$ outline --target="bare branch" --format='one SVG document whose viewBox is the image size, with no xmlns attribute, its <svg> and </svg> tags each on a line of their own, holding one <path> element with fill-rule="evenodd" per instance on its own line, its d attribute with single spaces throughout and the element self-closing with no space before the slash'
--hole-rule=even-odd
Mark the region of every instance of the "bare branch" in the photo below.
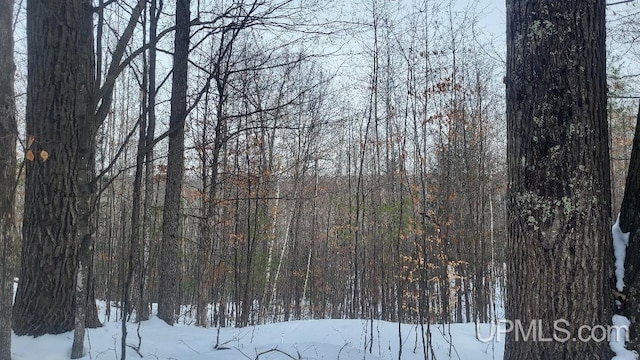
<svg viewBox="0 0 640 360">
<path fill-rule="evenodd" d="M 610 6 L 617 5 L 621 4 L 634 2 L 636 0 L 621 0 L 623 1 L 619 1 L 612 3 L 607 3 L 606 6 Z"/>
<path fill-rule="evenodd" d="M 127 45 L 132 36 L 145 5 L 145 0 L 138 0 L 136 7 L 135 7 L 127 25 L 117 44 L 105 78 L 105 82 L 98 91 L 95 101 L 100 103 L 100 105 L 96 112 L 96 127 L 100 126 L 108 114 L 112 101 L 113 90 L 116 79 L 122 70 L 121 69 L 120 63 L 125 51 Z"/>
</svg>

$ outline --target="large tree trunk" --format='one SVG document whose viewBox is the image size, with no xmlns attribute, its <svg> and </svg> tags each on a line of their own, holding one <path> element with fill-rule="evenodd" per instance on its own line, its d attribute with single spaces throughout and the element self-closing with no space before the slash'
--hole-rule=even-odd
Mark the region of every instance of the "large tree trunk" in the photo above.
<svg viewBox="0 0 640 360">
<path fill-rule="evenodd" d="M 176 4 L 176 29 L 171 100 L 170 129 L 167 169 L 167 180 L 163 219 L 162 251 L 160 265 L 160 286 L 158 306 L 158 317 L 171 325 L 176 321 L 175 315 L 179 305 L 179 270 L 178 245 L 180 214 L 180 205 L 184 166 L 184 124 L 186 115 L 187 76 L 189 45 L 189 32 L 190 0 L 178 0 Z"/>
<path fill-rule="evenodd" d="M 95 137 L 97 129 L 108 114 L 114 84 L 121 67 L 120 62 L 135 28 L 145 2 L 139 0 L 114 51 L 105 82 L 98 92 L 93 44 L 93 8 L 91 0 L 77 0 L 62 2 L 47 0 L 34 3 L 27 7 L 28 65 L 28 77 L 26 122 L 29 147 L 27 155 L 21 279 L 19 285 L 13 314 L 14 330 L 19 334 L 37 335 L 70 331 L 76 323 L 76 352 L 84 326 L 99 326 L 92 282 L 93 229 L 91 220 L 95 195 Z"/>
<path fill-rule="evenodd" d="M 27 10 L 28 56 L 28 78 L 26 118 L 27 134 L 33 140 L 30 149 L 35 156 L 26 165 L 25 203 L 23 226 L 23 243 L 21 276 L 14 308 L 14 329 L 17 334 L 37 335 L 66 332 L 74 328 L 76 272 L 78 263 L 79 245 L 76 240 L 77 220 L 80 215 L 76 200 L 79 186 L 77 157 L 78 149 L 77 136 L 91 136 L 87 134 L 78 135 L 78 110 L 86 106 L 77 94 L 87 93 L 86 84 L 81 67 L 85 65 L 81 56 L 85 43 L 80 34 L 86 11 L 83 0 L 76 0 L 68 2 L 42 1 L 30 3 Z"/>
<path fill-rule="evenodd" d="M 15 235 L 15 200 L 16 170 L 16 147 L 17 127 L 15 113 L 14 80 L 15 67 L 13 57 L 13 33 L 12 24 L 13 0 L 1 0 L 0 5 L 0 360 L 11 360 L 11 314 L 13 294 L 13 261 L 12 254 Z"/>
<path fill-rule="evenodd" d="M 509 236 L 508 243 L 508 278 L 507 319 L 521 324 L 525 333 L 533 323 L 535 333 L 527 339 L 514 330 L 506 335 L 505 359 L 604 359 L 610 356 L 608 341 L 578 340 L 578 326 L 605 326 L 610 322 L 611 308 L 608 281 L 611 251 L 608 134 L 606 118 L 605 29 L 605 1 L 552 1 L 515 0 L 507 2 L 507 115 L 509 188 L 508 193 Z M 554 331 L 554 321 L 562 321 L 556 326 L 571 332 L 568 336 L 563 332 Z M 558 337 L 551 341 L 540 340 L 540 333 L 546 338 Z"/>
</svg>

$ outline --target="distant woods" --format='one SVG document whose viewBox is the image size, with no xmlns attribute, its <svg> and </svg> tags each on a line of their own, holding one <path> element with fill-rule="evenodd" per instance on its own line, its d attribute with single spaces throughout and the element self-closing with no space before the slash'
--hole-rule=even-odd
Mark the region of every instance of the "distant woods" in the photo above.
<svg viewBox="0 0 640 360">
<path fill-rule="evenodd" d="M 484 55 L 464 21 L 470 13 L 455 12 L 443 23 L 428 15 L 449 10 L 432 6 L 398 11 L 385 2 L 373 1 L 359 20 L 367 25 L 299 22 L 312 14 L 286 3 L 230 3 L 221 8 L 192 4 L 185 119 L 174 116 L 176 54 L 172 73 L 165 51 L 174 47 L 168 37 L 158 39 L 173 20 L 148 9 L 143 18 L 145 33 L 132 48 L 145 48 L 118 77 L 112 110 L 97 134 L 97 170 L 100 195 L 96 205 L 94 270 L 96 298 L 107 300 L 109 318 L 122 317 L 121 301 L 128 301 L 123 313 L 144 320 L 151 304 L 175 295 L 173 320 L 185 321 L 185 310 L 201 326 L 239 326 L 304 318 L 357 317 L 413 322 L 489 321 L 500 287 L 504 213 L 504 181 L 501 102 L 495 80 L 500 66 Z M 343 67 L 345 55 L 320 53 L 313 43 L 331 44 L 350 37 L 348 46 L 359 54 L 345 65 L 356 86 L 347 85 Z M 178 202 L 168 207 L 176 170 L 182 171 Z M 184 125 L 184 150 L 174 154 L 171 143 Z M 185 157 L 179 169 L 167 157 Z M 174 79 L 171 92 L 167 75 Z M 176 277 L 175 286 L 166 277 Z M 170 145 L 158 140 L 166 136 Z"/>
</svg>

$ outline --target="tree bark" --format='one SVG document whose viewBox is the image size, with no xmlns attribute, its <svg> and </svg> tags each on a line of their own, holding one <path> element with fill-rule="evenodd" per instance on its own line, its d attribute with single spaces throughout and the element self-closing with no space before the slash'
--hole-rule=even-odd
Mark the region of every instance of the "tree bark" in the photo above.
<svg viewBox="0 0 640 360">
<path fill-rule="evenodd" d="M 155 111 L 156 97 L 156 93 L 157 37 L 157 25 L 160 14 L 157 4 L 157 0 L 151 0 L 149 9 L 150 15 L 149 42 L 151 46 L 149 50 L 149 72 L 147 108 L 148 108 L 148 119 L 146 133 L 146 143 L 147 151 L 145 155 L 145 191 L 143 207 L 143 234 L 142 267 L 140 283 L 140 303 L 138 307 L 139 321 L 149 320 L 149 302 L 148 289 L 149 275 L 147 271 L 150 260 L 150 252 L 151 242 L 153 235 L 153 224 L 154 220 L 153 216 L 154 180 L 154 149 L 153 142 L 155 134 L 156 115 Z"/>
<path fill-rule="evenodd" d="M 508 241 L 508 277 L 507 319 L 521 324 L 525 331 L 533 324 L 536 333 L 554 340 L 537 342 L 535 335 L 526 339 L 516 330 L 506 335 L 505 359 L 604 359 L 610 356 L 608 342 L 577 340 L 579 326 L 606 326 L 610 321 L 611 306 L 608 288 L 611 250 L 608 133 L 606 117 L 606 94 L 604 1 L 580 1 L 544 2 L 529 0 L 507 2 L 507 149 L 509 184 L 508 193 L 509 236 Z M 571 333 L 555 332 L 554 324 Z"/>
<path fill-rule="evenodd" d="M 18 134 L 15 113 L 14 80 L 15 66 L 13 58 L 13 31 L 12 26 L 13 0 L 1 0 L 0 5 L 0 360 L 11 360 L 11 314 L 13 295 L 13 247 L 15 239 L 15 199 L 16 177 L 16 139 Z"/>
<path fill-rule="evenodd" d="M 190 0 L 179 0 L 176 4 L 176 25 L 170 119 L 169 125 L 172 132 L 169 138 L 169 144 L 167 166 L 167 183 L 166 187 L 163 220 L 162 253 L 160 263 L 160 287 L 158 306 L 158 317 L 172 326 L 176 319 L 176 311 L 180 305 L 178 296 L 179 282 L 179 259 L 178 255 L 181 193 L 184 170 L 184 126 L 186 115 L 187 76 L 189 45 L 189 13 Z"/>
<path fill-rule="evenodd" d="M 21 277 L 13 313 L 14 329 L 18 334 L 37 335 L 66 332 L 76 327 L 76 338 L 74 348 L 78 349 L 84 326 L 100 326 L 93 294 L 92 276 L 93 232 L 92 218 L 95 195 L 95 139 L 97 130 L 108 113 L 115 80 L 120 70 L 120 62 L 135 28 L 145 2 L 139 0 L 112 54 L 112 60 L 102 88 L 98 89 L 93 42 L 93 8 L 91 0 L 75 0 L 62 3 L 48 0 L 30 4 L 27 9 L 28 76 L 26 122 L 29 147 L 27 155 Z"/>
<path fill-rule="evenodd" d="M 508 333 L 506 339 L 505 359 L 604 359 L 610 357 L 608 341 L 577 340 L 579 326 L 605 326 L 610 322 L 611 308 L 608 278 L 610 273 L 611 237 L 608 131 L 606 117 L 605 19 L 605 1 L 574 1 L 555 2 L 526 0 L 507 1 L 507 65 L 506 88 L 507 99 L 508 213 L 508 276 L 507 319 L 521 324 L 525 332 L 532 323 L 536 334 L 526 339 L 516 331 Z M 554 321 L 562 321 L 558 326 L 570 332 L 567 341 L 541 341 L 537 336 L 566 338 L 566 333 L 554 331 Z"/>
<path fill-rule="evenodd" d="M 76 0 L 62 3 L 47 1 L 31 3 L 27 10 L 28 58 L 28 78 L 26 119 L 27 133 L 32 143 L 29 149 L 34 156 L 26 165 L 25 204 L 23 226 L 23 243 L 21 277 L 18 287 L 13 316 L 15 333 L 22 335 L 40 335 L 48 333 L 62 333 L 73 329 L 75 318 L 75 292 L 79 245 L 75 239 L 79 214 L 77 201 L 79 183 L 77 163 L 78 147 L 77 136 L 91 136 L 78 133 L 78 122 L 82 116 L 87 99 L 81 99 L 78 94 L 87 94 L 86 83 L 81 69 L 84 65 L 82 56 L 85 43 L 81 35 L 85 13 L 84 1 Z"/>
<path fill-rule="evenodd" d="M 93 14 L 90 1 L 83 0 L 81 4 L 82 17 L 77 36 L 78 48 L 78 68 L 72 70 L 78 74 L 77 85 L 78 91 L 71 96 L 76 95 L 75 124 L 77 131 L 74 139 L 77 146 L 76 152 L 77 190 L 76 204 L 78 215 L 74 242 L 78 249 L 78 260 L 76 272 L 74 340 L 72 347 L 71 358 L 76 359 L 84 356 L 84 348 L 85 326 L 88 320 L 88 316 L 94 315 L 92 311 L 87 312 L 88 308 L 95 308 L 95 301 L 93 297 L 89 297 L 90 291 L 89 275 L 91 271 L 94 236 L 94 227 L 91 221 L 93 210 L 92 206 L 95 196 L 93 183 L 95 176 L 95 153 L 96 145 L 95 141 L 97 128 L 94 115 L 95 73 L 95 66 L 93 40 Z M 93 318 L 90 322 L 99 324 L 98 318 Z"/>
<path fill-rule="evenodd" d="M 624 279 L 625 287 L 621 299 L 620 313 L 630 319 L 629 338 L 626 348 L 630 350 L 640 351 L 640 308 L 637 303 L 640 298 L 640 279 L 637 274 L 640 267 L 640 143 L 640 107 L 638 112 L 630 162 L 627 174 L 626 183 L 619 218 L 619 226 L 622 231 L 631 233 L 624 264 Z"/>
</svg>

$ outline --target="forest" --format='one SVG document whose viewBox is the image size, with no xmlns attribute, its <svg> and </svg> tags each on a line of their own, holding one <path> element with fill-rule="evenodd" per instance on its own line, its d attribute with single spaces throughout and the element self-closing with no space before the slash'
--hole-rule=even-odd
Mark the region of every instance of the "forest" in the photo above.
<svg viewBox="0 0 640 360">
<path fill-rule="evenodd" d="M 372 0 L 67 0 L 0 0 L 0 20 L 0 360 L 11 360 L 11 338 L 73 332 L 72 359 L 86 356 L 86 331 L 112 321 L 122 323 L 121 356 L 125 358 L 128 326 L 153 319 L 205 328 L 239 328 L 311 319 L 366 319 L 419 325 L 424 360 L 434 358 L 430 326 L 461 323 L 486 324 L 512 319 L 573 319 L 572 326 L 608 323 L 614 314 L 625 315 L 632 323 L 626 349 L 640 350 L 640 306 L 640 280 L 634 276 L 640 264 L 640 213 L 640 136 L 636 127 L 640 11 L 636 1 L 547 2 L 522 0 L 492 1 Z M 613 355 L 607 343 L 520 343 L 508 334 L 504 359 L 604 358 Z M 611 228 L 619 214 L 620 229 L 632 233 L 622 271 L 627 285 L 616 289 Z"/>
</svg>

